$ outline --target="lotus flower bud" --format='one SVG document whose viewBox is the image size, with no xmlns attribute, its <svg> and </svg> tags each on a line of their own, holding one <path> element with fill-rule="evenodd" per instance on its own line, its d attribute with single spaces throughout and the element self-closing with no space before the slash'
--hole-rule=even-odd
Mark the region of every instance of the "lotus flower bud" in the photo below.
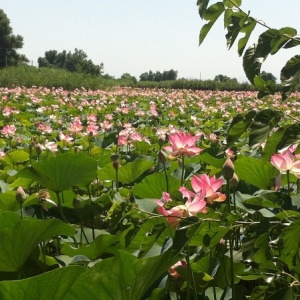
<svg viewBox="0 0 300 300">
<path fill-rule="evenodd" d="M 234 165 L 231 159 L 229 158 L 228 157 L 224 164 L 222 168 L 222 173 L 224 178 L 228 181 L 232 179 L 234 174 Z"/>
<path fill-rule="evenodd" d="M 158 154 L 158 156 L 159 162 L 164 163 L 165 163 L 167 159 L 165 154 L 161 149 Z"/>
<path fill-rule="evenodd" d="M 80 200 L 79 200 L 75 198 L 73 200 L 73 207 L 76 208 L 80 208 Z"/>
<path fill-rule="evenodd" d="M 229 183 L 230 187 L 235 188 L 236 188 L 239 182 L 239 180 L 238 176 L 234 173 L 233 177 L 230 179 Z"/>
<path fill-rule="evenodd" d="M 36 143 L 35 149 L 36 147 L 36 152 L 39 156 L 42 152 L 43 148 L 41 144 L 39 142 L 37 145 Z"/>
<path fill-rule="evenodd" d="M 113 161 L 113 166 L 117 171 L 119 169 L 120 165 L 119 160 L 115 160 L 117 161 Z"/>
<path fill-rule="evenodd" d="M 17 202 L 22 203 L 23 203 L 26 198 L 26 194 L 25 192 L 21 186 L 19 186 L 16 191 L 16 198 Z"/>
<path fill-rule="evenodd" d="M 165 143 L 165 139 L 164 139 L 160 137 L 158 140 L 158 144 L 161 148 Z"/>
<path fill-rule="evenodd" d="M 76 154 L 80 152 L 80 147 L 78 146 L 74 146 L 74 153 Z"/>
</svg>

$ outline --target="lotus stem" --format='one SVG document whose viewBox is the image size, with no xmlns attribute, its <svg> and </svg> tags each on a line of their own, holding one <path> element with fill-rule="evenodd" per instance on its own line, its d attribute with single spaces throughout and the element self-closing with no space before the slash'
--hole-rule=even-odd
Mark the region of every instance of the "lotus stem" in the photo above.
<svg viewBox="0 0 300 300">
<path fill-rule="evenodd" d="M 185 168 L 184 170 L 185 164 L 184 157 L 182 154 L 181 159 L 181 166 L 182 170 L 181 177 L 181 186 L 183 186 L 184 182 Z"/>
<path fill-rule="evenodd" d="M 228 208 L 228 212 L 231 213 L 231 208 L 230 193 L 230 187 L 229 180 L 227 180 L 226 183 L 226 196 Z"/>
<path fill-rule="evenodd" d="M 236 300 L 235 286 L 234 281 L 234 270 L 233 253 L 233 235 L 232 233 L 229 240 L 230 252 L 230 258 L 231 274 L 231 280 L 232 296 L 232 300 Z"/>
<path fill-rule="evenodd" d="M 58 202 L 58 206 L 59 212 L 63 221 L 63 222 L 68 223 L 68 222 L 65 216 L 62 208 L 61 201 L 59 194 L 59 192 L 56 192 L 56 194 Z"/>
</svg>

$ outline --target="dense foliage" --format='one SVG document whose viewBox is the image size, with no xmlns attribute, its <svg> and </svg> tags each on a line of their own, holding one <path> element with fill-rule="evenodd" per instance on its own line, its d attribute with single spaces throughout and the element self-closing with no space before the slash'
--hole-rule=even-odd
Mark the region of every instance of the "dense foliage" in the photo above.
<svg viewBox="0 0 300 300">
<path fill-rule="evenodd" d="M 103 89 L 114 86 L 126 86 L 146 88 L 186 89 L 201 90 L 220 90 L 237 91 L 242 90 L 246 91 L 253 90 L 253 86 L 248 83 L 239 83 L 235 81 L 227 81 L 223 82 L 211 80 L 193 80 L 181 79 L 169 81 L 153 82 L 155 81 L 136 81 L 135 77 L 134 77 L 129 74 L 123 74 L 120 79 L 115 79 L 109 76 L 93 76 L 81 73 L 73 72 L 69 72 L 64 70 L 53 68 L 37 68 L 25 65 L 18 67 L 11 67 L 0 70 L 0 87 L 12 87 L 19 86 L 30 87 L 34 86 L 41 87 L 58 88 L 60 87 L 69 90 L 73 90 L 77 88 L 83 88 L 95 90 L 99 89 Z"/>
<path fill-rule="evenodd" d="M 55 50 L 46 51 L 44 57 L 38 57 L 38 63 L 39 67 L 58 68 L 73 72 L 83 73 L 92 75 L 99 76 L 103 73 L 103 68 L 104 66 L 102 62 L 100 65 L 95 65 L 91 60 L 87 58 L 87 54 L 82 50 L 76 48 L 73 54 L 71 51 L 68 52 L 65 50 L 59 53 Z"/>
<path fill-rule="evenodd" d="M 1 8 L 0 10 L 0 67 L 15 66 L 21 64 L 27 63 L 28 59 L 23 55 L 17 53 L 17 49 L 21 49 L 23 46 L 23 37 L 19 35 L 14 35 L 11 27 L 10 22 L 7 16 Z"/>
<path fill-rule="evenodd" d="M 224 19 L 224 27 L 227 31 L 226 35 L 227 45 L 229 49 L 233 46 L 239 35 L 242 34 L 238 41 L 238 54 L 243 57 L 243 65 L 245 73 L 250 82 L 260 91 L 259 97 L 274 93 L 274 80 L 265 80 L 261 74 L 261 69 L 262 63 L 266 60 L 269 55 L 273 55 L 282 49 L 288 49 L 300 45 L 300 39 L 295 28 L 285 27 L 279 29 L 271 28 L 261 20 L 253 18 L 250 13 L 242 10 L 242 0 L 227 0 L 219 1 L 209 5 L 210 0 L 198 0 L 197 3 L 201 19 L 205 20 L 206 24 L 201 29 L 198 43 L 202 44 L 210 30 L 218 18 L 223 15 Z M 299 87 L 300 75 L 300 55 L 296 55 L 287 61 L 281 71 L 282 93 L 282 98 L 286 99 L 291 92 Z M 263 26 L 266 30 L 260 34 L 256 43 L 246 48 L 249 39 L 257 25 Z"/>
<path fill-rule="evenodd" d="M 157 82 L 171 80 L 176 80 L 178 72 L 172 69 L 168 71 L 164 71 L 162 74 L 160 71 L 156 71 L 155 73 L 150 70 L 149 72 L 145 72 L 140 75 L 140 81 L 155 81 Z"/>
<path fill-rule="evenodd" d="M 7 299 L 56 299 L 132 299 L 213 299 L 297 299 L 299 295 L 299 191 L 300 164 L 299 155 L 299 94 L 293 94 L 283 105 L 279 95 L 259 100 L 253 92 L 225 92 L 120 88 L 105 91 L 80 89 L 71 92 L 58 88 L 2 88 L 0 92 L 2 101 L 1 111 L 0 150 L 0 299 Z"/>
</svg>

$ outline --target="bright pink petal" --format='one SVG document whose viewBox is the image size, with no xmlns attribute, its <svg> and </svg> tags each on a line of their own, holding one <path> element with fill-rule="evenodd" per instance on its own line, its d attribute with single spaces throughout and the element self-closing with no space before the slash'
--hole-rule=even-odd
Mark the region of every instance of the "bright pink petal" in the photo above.
<svg viewBox="0 0 300 300">
<path fill-rule="evenodd" d="M 205 213 L 207 212 L 206 203 L 204 200 L 199 200 L 201 201 L 196 201 L 191 204 L 188 209 L 188 210 L 191 215 L 195 215 L 199 213 L 199 212 L 203 212 Z"/>
</svg>

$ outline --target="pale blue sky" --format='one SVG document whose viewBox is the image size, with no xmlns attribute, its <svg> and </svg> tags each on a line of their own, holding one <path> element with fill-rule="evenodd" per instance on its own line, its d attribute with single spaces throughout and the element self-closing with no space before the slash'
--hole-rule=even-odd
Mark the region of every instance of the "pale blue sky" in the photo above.
<svg viewBox="0 0 300 300">
<path fill-rule="evenodd" d="M 75 48 L 84 50 L 90 59 L 97 64 L 104 63 L 104 71 L 117 78 L 126 72 L 137 77 L 145 71 L 162 71 L 171 69 L 178 70 L 178 78 L 196 78 L 213 79 L 216 74 L 223 74 L 231 77 L 235 77 L 240 81 L 246 81 L 242 66 L 242 58 L 238 57 L 236 44 L 228 51 L 226 47 L 225 33 L 221 19 L 217 22 L 202 45 L 198 47 L 198 40 L 201 27 L 204 23 L 199 16 L 195 0 L 63 0 L 1 0 L 0 8 L 4 10 L 10 20 L 14 33 L 22 35 L 24 39 L 24 47 L 19 52 L 24 54 L 36 65 L 39 56 L 43 56 L 45 51 L 54 49 L 60 51 L 65 50 L 73 52 Z M 300 0 L 244 0 L 242 6 L 246 11 L 250 10 L 253 17 L 264 20 L 270 27 L 279 28 L 286 26 L 290 26 L 300 30 Z M 300 46 L 290 50 L 282 50 L 277 54 L 268 58 L 262 69 L 273 73 L 278 79 L 280 70 L 288 59 L 296 54 L 300 54 Z M 257 27 L 249 44 L 255 42 L 262 28 Z"/>
</svg>

